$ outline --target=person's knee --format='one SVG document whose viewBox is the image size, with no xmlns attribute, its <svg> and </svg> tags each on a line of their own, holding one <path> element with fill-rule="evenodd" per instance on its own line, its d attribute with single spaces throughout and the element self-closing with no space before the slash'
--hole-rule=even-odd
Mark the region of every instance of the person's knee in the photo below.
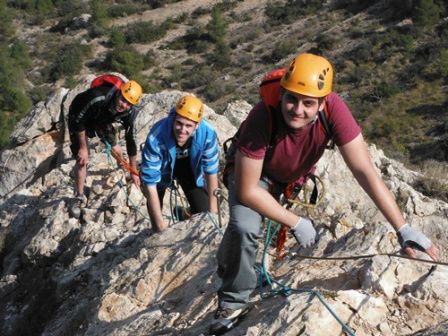
<svg viewBox="0 0 448 336">
<path fill-rule="evenodd" d="M 257 218 L 238 218 L 232 217 L 230 218 L 230 222 L 229 224 L 232 229 L 233 232 L 242 237 L 249 236 L 254 237 L 258 237 L 260 234 L 260 226 L 261 222 L 262 221 Z"/>
</svg>

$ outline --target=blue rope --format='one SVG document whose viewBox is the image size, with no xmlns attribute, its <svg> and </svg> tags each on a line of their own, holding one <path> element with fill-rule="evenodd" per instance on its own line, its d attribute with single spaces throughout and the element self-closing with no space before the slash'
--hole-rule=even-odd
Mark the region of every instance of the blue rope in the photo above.
<svg viewBox="0 0 448 336">
<path fill-rule="evenodd" d="M 210 220 L 215 227 L 218 232 L 223 236 L 224 234 L 223 232 L 216 221 L 214 217 L 212 216 L 210 212 L 207 212 L 207 214 Z"/>
<path fill-rule="evenodd" d="M 265 267 L 265 257 L 267 253 L 267 249 L 272 239 L 276 234 L 280 228 L 279 224 L 271 235 L 271 220 L 268 220 L 267 228 L 267 232 L 266 236 L 264 249 L 263 251 L 261 269 L 259 270 L 260 276 L 259 280 L 260 292 L 260 296 L 262 299 L 275 296 L 280 295 L 288 296 L 294 293 L 308 293 L 312 296 L 311 300 L 316 296 L 324 306 L 337 321 L 341 325 L 343 329 L 347 334 L 351 336 L 355 336 L 354 331 L 343 322 L 336 314 L 330 306 L 324 299 L 321 293 L 315 290 L 303 288 L 299 288 L 295 289 L 285 285 L 271 278 Z M 262 292 L 263 277 L 270 286 L 270 290 L 267 294 Z M 273 282 L 281 288 L 278 290 L 273 290 L 272 286 Z"/>
</svg>

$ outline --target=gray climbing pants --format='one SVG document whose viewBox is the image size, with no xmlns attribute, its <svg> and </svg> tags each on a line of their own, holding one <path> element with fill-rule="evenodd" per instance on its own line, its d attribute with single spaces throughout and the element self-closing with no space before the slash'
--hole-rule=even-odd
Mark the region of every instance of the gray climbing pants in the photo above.
<svg viewBox="0 0 448 336">
<path fill-rule="evenodd" d="M 230 216 L 229 223 L 224 235 L 217 253 L 218 265 L 218 275 L 222 281 L 222 285 L 218 292 L 219 306 L 223 308 L 237 309 L 246 305 L 249 300 L 249 296 L 257 286 L 257 276 L 254 268 L 256 259 L 256 254 L 258 246 L 258 242 L 261 236 L 261 224 L 263 217 L 255 211 L 239 203 L 236 198 L 234 177 L 231 173 L 228 180 L 229 196 L 229 210 Z M 270 186 L 267 182 L 260 180 L 258 185 L 267 190 Z"/>
</svg>

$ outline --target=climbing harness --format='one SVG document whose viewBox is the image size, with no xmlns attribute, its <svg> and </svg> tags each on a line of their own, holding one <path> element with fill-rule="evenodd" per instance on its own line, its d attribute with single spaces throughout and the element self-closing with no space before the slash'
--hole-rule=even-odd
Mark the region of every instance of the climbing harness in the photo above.
<svg viewBox="0 0 448 336">
<path fill-rule="evenodd" d="M 179 187 L 175 179 L 173 182 L 170 188 L 169 205 L 170 203 L 170 213 L 171 215 L 170 220 L 175 224 L 192 216 L 185 203 L 185 198 L 180 194 Z M 178 205 L 177 200 L 179 198 L 181 205 Z"/>
<path fill-rule="evenodd" d="M 291 184 L 286 186 L 279 198 L 279 201 L 286 209 L 291 210 L 298 205 L 305 208 L 308 216 L 310 216 L 311 211 L 320 205 L 324 198 L 326 190 L 324 182 L 320 177 L 313 174 L 309 174 L 308 181 L 312 181 L 315 185 L 312 189 L 308 186 L 306 181 L 304 185 L 297 185 Z M 289 227 L 282 224 L 276 236 L 275 243 L 277 251 L 277 258 L 280 260 L 286 256 L 285 245 L 287 238 Z M 303 197 L 300 197 L 301 191 L 303 192 Z"/>
</svg>

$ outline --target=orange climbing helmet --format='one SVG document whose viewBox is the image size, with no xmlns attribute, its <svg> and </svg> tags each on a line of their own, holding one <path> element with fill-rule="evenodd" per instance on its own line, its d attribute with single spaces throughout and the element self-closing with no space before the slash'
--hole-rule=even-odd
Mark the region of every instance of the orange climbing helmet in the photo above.
<svg viewBox="0 0 448 336">
<path fill-rule="evenodd" d="M 133 105 L 137 104 L 142 95 L 142 87 L 136 81 L 132 80 L 130 80 L 122 85 L 121 88 L 121 93 L 124 98 L 130 103 Z"/>
<path fill-rule="evenodd" d="M 281 79 L 280 85 L 285 89 L 291 92 L 317 98 L 323 97 L 327 95 L 332 91 L 333 73 L 333 68 L 329 61 L 323 57 L 308 53 L 303 53 L 296 56 L 285 70 L 285 73 Z"/>
<path fill-rule="evenodd" d="M 204 105 L 201 100 L 196 97 L 192 95 L 187 95 L 182 97 L 181 97 L 176 106 L 176 113 L 181 116 L 198 123 L 201 119 L 203 115 L 204 111 Z"/>
</svg>

